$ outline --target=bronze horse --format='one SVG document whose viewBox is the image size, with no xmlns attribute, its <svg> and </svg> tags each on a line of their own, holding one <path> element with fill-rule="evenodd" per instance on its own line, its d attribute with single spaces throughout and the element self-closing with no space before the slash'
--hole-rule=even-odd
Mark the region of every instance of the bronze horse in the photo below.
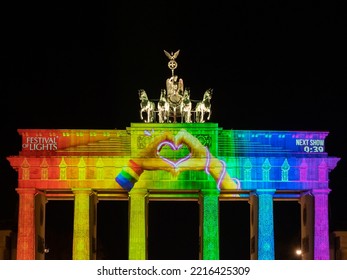
<svg viewBox="0 0 347 280">
<path fill-rule="evenodd" d="M 150 101 L 144 89 L 140 89 L 138 93 L 139 94 L 140 104 L 141 109 L 140 110 L 140 116 L 142 121 L 144 119 L 143 114 L 145 111 L 147 118 L 144 122 L 150 123 L 154 122 L 155 116 L 155 106 L 154 102 Z"/>
<path fill-rule="evenodd" d="M 205 116 L 206 112 L 208 114 L 206 120 L 209 120 L 211 115 L 211 103 L 210 101 L 212 97 L 213 89 L 209 89 L 205 91 L 203 98 L 203 100 L 197 103 L 195 110 L 196 114 L 196 122 L 200 123 L 204 123 L 205 121 Z"/>
</svg>

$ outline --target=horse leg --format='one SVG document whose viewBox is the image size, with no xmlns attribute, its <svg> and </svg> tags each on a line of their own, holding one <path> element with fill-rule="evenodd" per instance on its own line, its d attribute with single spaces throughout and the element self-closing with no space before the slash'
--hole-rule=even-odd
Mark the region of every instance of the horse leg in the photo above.
<svg viewBox="0 0 347 280">
<path fill-rule="evenodd" d="M 191 111 L 187 112 L 187 122 L 190 123 L 191 123 Z"/>
<path fill-rule="evenodd" d="M 148 113 L 148 123 L 151 123 L 152 121 L 152 114 L 150 109 L 149 108 L 147 115 Z"/>
<path fill-rule="evenodd" d="M 146 117 L 145 122 L 148 123 L 149 118 L 148 114 L 148 110 L 146 110 Z"/>
<path fill-rule="evenodd" d="M 186 122 L 191 123 L 191 106 L 189 106 L 189 108 L 187 110 L 186 115 L 187 113 L 187 118 Z"/>
<path fill-rule="evenodd" d="M 174 117 L 173 122 L 176 123 L 176 107 L 174 107 L 173 111 L 173 115 Z"/>
</svg>

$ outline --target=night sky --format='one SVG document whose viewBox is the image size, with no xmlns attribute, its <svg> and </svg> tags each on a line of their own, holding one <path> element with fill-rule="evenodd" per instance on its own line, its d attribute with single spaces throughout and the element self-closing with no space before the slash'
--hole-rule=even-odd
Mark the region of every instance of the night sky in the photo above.
<svg viewBox="0 0 347 280">
<path fill-rule="evenodd" d="M 211 122 L 217 123 L 224 129 L 247 130 L 285 130 L 330 131 L 326 144 L 328 155 L 342 158 L 335 169 L 330 174 L 330 208 L 331 230 L 347 230 L 347 205 L 344 198 L 347 193 L 347 159 L 346 46 L 347 22 L 345 1 L 324 1 L 211 1 L 206 3 L 185 1 L 160 2 L 150 1 L 96 1 L 92 3 L 74 3 L 74 1 L 9 3 L 1 5 L 0 83 L 1 101 L 0 183 L 2 200 L 0 204 L 0 227 L 16 224 L 17 212 L 16 175 L 5 158 L 10 155 L 17 155 L 21 149 L 21 140 L 16 130 L 21 128 L 64 129 L 124 129 L 133 122 L 140 122 L 138 89 L 144 88 L 151 99 L 157 99 L 171 72 L 167 67 L 168 59 L 162 50 L 173 52 L 181 50 L 177 59 L 178 67 L 175 72 L 191 90 L 191 99 L 201 99 L 205 89 L 213 88 Z"/>
</svg>

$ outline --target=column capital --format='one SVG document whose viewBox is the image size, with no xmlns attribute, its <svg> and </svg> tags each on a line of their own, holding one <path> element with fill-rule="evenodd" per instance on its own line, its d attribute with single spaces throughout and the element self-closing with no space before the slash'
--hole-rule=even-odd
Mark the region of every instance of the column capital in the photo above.
<svg viewBox="0 0 347 280">
<path fill-rule="evenodd" d="M 94 191 L 90 188 L 73 188 L 71 189 L 74 194 L 92 194 L 93 192 Z"/>
<path fill-rule="evenodd" d="M 211 195 L 209 196 L 213 195 L 218 196 L 220 195 L 220 191 L 217 189 L 201 189 L 201 194 L 205 196 L 206 195 Z"/>
<path fill-rule="evenodd" d="M 262 194 L 266 194 L 273 195 L 276 191 L 276 189 L 256 189 L 255 192 L 255 194 L 261 195 Z"/>
<path fill-rule="evenodd" d="M 324 195 L 324 194 L 328 195 L 331 191 L 331 189 L 327 188 L 323 188 L 325 189 L 312 189 L 311 192 L 313 195 Z"/>
<path fill-rule="evenodd" d="M 133 188 L 129 193 L 130 198 L 132 196 L 146 196 L 148 194 L 148 190 L 147 189 L 137 188 Z"/>
<path fill-rule="evenodd" d="M 17 193 L 20 194 L 35 194 L 37 191 L 37 189 L 35 188 L 16 188 Z"/>
</svg>

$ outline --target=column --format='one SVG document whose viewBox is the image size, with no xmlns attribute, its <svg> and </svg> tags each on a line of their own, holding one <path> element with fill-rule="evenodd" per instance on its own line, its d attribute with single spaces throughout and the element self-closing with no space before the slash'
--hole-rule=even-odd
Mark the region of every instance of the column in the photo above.
<svg viewBox="0 0 347 280">
<path fill-rule="evenodd" d="M 46 212 L 46 206 L 47 200 L 45 194 L 42 192 L 37 192 L 35 195 L 35 233 L 36 239 L 35 237 L 36 243 L 35 247 L 36 249 L 36 254 L 35 259 L 38 260 L 44 260 L 45 258 L 45 234 Z"/>
<path fill-rule="evenodd" d="M 258 219 L 258 260 L 275 260 L 274 247 L 274 233 L 273 210 L 273 195 L 276 191 L 273 189 L 258 189 L 256 192 L 258 196 L 258 212 L 259 210 Z"/>
<path fill-rule="evenodd" d="M 97 254 L 97 212 L 98 198 L 97 193 L 93 192 L 90 196 L 90 209 L 89 213 L 90 213 L 89 219 L 90 227 L 90 259 L 92 260 L 96 260 Z"/>
<path fill-rule="evenodd" d="M 250 238 L 251 236 L 250 245 L 250 256 L 251 260 L 257 260 L 258 258 L 258 207 L 258 199 L 257 195 L 253 192 L 251 192 L 249 197 L 250 211 Z"/>
<path fill-rule="evenodd" d="M 313 212 L 314 199 L 310 192 L 305 194 L 301 196 L 299 201 L 301 208 L 301 247 L 302 253 L 301 258 L 304 260 L 313 260 L 314 258 L 313 251 L 314 253 L 314 241 L 313 243 L 314 237 L 314 210 Z"/>
<path fill-rule="evenodd" d="M 35 196 L 36 190 L 33 188 L 18 188 L 16 190 L 19 195 L 19 204 L 18 225 L 17 248 L 17 260 L 35 260 L 35 255 L 36 251 L 35 244 Z"/>
<path fill-rule="evenodd" d="M 75 196 L 74 201 L 74 217 L 73 240 L 73 260 L 90 260 L 90 233 L 89 208 L 90 196 L 92 192 L 90 189 L 75 189 L 73 191 Z"/>
<path fill-rule="evenodd" d="M 315 189 L 311 191 L 314 196 L 314 260 L 330 260 L 329 235 L 329 229 L 328 206 L 328 195 L 331 189 Z"/>
<path fill-rule="evenodd" d="M 147 194 L 147 189 L 134 188 L 129 192 L 130 200 L 130 212 L 129 217 L 130 215 L 129 238 L 129 260 L 145 260 L 147 257 L 146 235 L 147 231 L 147 225 L 146 208 L 147 204 L 146 200 Z"/>
<path fill-rule="evenodd" d="M 200 224 L 202 225 L 202 260 L 219 260 L 219 190 L 215 189 L 202 189 L 201 194 L 200 215 L 202 220 Z"/>
</svg>

